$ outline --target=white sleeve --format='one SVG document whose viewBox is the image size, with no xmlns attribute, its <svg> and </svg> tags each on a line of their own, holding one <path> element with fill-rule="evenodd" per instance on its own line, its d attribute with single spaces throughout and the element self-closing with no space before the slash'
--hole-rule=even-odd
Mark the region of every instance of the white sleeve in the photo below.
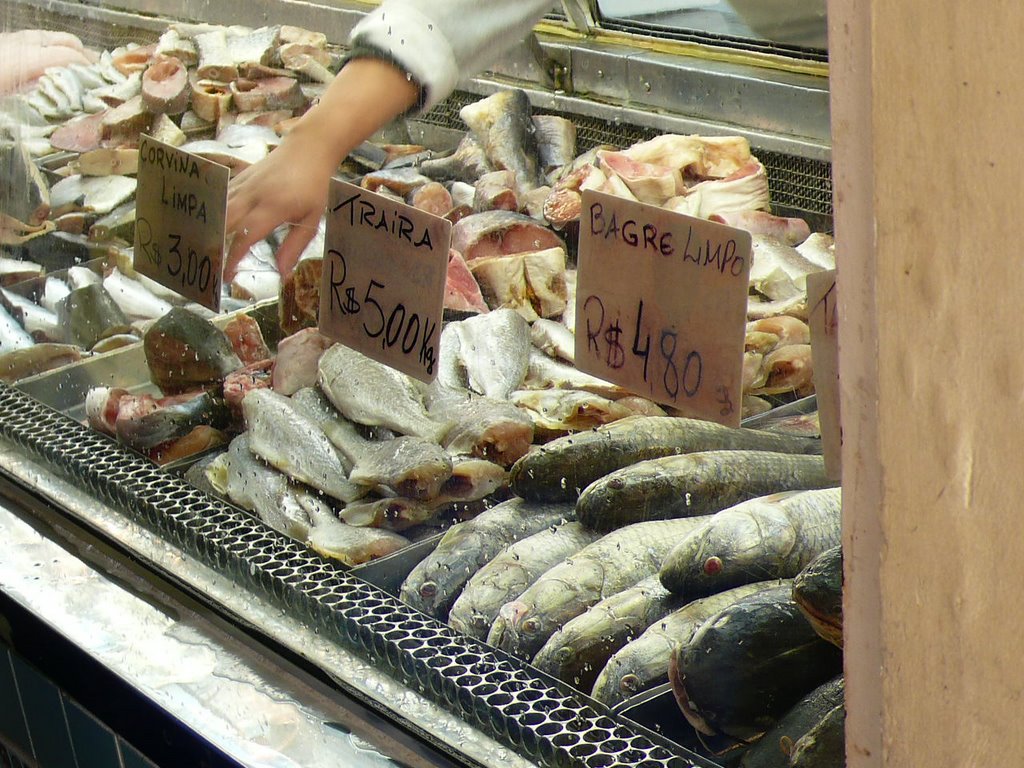
<svg viewBox="0 0 1024 768">
<path fill-rule="evenodd" d="M 527 36 L 536 21 L 555 5 L 552 0 L 504 0 L 500 2 L 481 0 L 386 0 L 355 25 L 349 43 L 358 51 L 375 51 L 405 68 L 424 90 L 423 109 L 428 109 L 451 93 L 461 77 L 475 74 Z"/>
</svg>

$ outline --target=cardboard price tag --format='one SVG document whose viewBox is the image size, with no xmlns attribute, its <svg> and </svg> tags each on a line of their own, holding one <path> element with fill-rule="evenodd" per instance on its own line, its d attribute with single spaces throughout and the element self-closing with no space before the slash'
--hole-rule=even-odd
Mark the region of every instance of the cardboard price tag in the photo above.
<svg viewBox="0 0 1024 768">
<path fill-rule="evenodd" d="M 836 480 L 841 480 L 841 454 L 842 436 L 840 406 L 838 352 L 838 317 L 836 297 L 835 269 L 807 275 L 808 306 L 811 307 L 808 321 L 813 365 L 813 376 L 826 470 L 829 477 Z"/>
<path fill-rule="evenodd" d="M 134 261 L 135 269 L 166 287 L 216 312 L 220 306 L 228 183 L 231 172 L 227 167 L 193 155 L 145 135 L 141 139 L 139 154 Z"/>
<path fill-rule="evenodd" d="M 584 192 L 578 259 L 575 360 L 579 368 L 697 418 L 738 427 L 741 415 L 741 386 L 751 241 L 749 232 L 588 190 Z"/>
<path fill-rule="evenodd" d="M 382 363 L 429 383 L 436 377 L 446 275 L 451 239 L 452 222 L 342 181 L 331 180 L 319 312 L 320 332 L 353 348 Z"/>
</svg>

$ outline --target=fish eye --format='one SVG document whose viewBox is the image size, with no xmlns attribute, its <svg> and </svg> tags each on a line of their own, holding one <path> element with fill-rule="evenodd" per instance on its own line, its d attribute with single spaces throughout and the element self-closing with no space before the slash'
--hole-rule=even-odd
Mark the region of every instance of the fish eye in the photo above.
<svg viewBox="0 0 1024 768">
<path fill-rule="evenodd" d="M 567 646 L 562 646 L 555 654 L 556 661 L 560 664 L 565 664 L 571 661 L 574 655 L 573 650 Z"/>
<path fill-rule="evenodd" d="M 528 618 L 521 624 L 521 631 L 525 634 L 534 634 L 540 629 L 539 622 L 536 618 Z"/>
<path fill-rule="evenodd" d="M 635 693 L 639 688 L 640 684 L 640 680 L 638 676 L 634 674 L 627 674 L 622 677 L 620 681 L 620 688 L 627 693 Z"/>
<path fill-rule="evenodd" d="M 438 590 L 436 582 L 428 581 L 423 583 L 419 589 L 420 596 L 424 598 L 431 598 L 436 596 Z"/>
<path fill-rule="evenodd" d="M 712 576 L 721 572 L 723 568 L 723 562 L 718 556 L 711 556 L 704 562 L 703 569 L 704 573 L 708 576 Z"/>
</svg>

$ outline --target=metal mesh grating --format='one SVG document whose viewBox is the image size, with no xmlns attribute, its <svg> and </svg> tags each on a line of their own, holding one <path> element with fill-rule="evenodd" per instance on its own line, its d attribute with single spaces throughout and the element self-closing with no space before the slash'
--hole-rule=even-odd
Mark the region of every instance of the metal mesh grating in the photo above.
<svg viewBox="0 0 1024 768">
<path fill-rule="evenodd" d="M 773 206 L 794 215 L 808 214 L 813 219 L 824 219 L 824 227 L 816 221 L 815 229 L 829 229 L 832 212 L 832 192 L 831 163 L 767 150 L 753 146 L 752 150 L 766 168 Z M 577 128 L 577 150 L 582 153 L 598 145 L 605 144 L 623 147 L 655 137 L 663 132 L 655 128 L 634 125 L 615 120 L 605 120 L 597 117 L 547 111 L 571 119 Z M 416 120 L 444 128 L 465 131 L 466 126 L 458 115 L 462 107 L 479 99 L 477 95 L 459 91 Z"/>
<path fill-rule="evenodd" d="M 237 509 L 202 492 L 75 421 L 34 401 L 31 397 L 6 385 L 0 385 L 0 433 L 106 502 L 189 553 L 300 618 L 311 621 L 338 642 L 540 766 L 675 768 L 715 765 L 685 750 L 656 743 L 643 733 L 602 712 L 573 692 L 545 679 L 522 662 L 460 634 L 322 558 Z"/>
</svg>

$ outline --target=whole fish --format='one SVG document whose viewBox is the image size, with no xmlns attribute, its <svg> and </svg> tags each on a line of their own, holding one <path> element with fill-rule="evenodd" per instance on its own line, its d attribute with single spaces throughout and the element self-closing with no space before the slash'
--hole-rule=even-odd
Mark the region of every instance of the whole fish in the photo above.
<svg viewBox="0 0 1024 768">
<path fill-rule="evenodd" d="M 565 504 L 538 504 L 514 498 L 501 503 L 471 519 L 453 526 L 446 532 L 432 552 L 412 570 L 401 586 L 400 599 L 424 613 L 440 618 L 446 617 L 450 607 L 469 579 L 507 545 L 572 517 L 572 506 Z"/>
<path fill-rule="evenodd" d="M 696 452 L 646 460 L 610 473 L 587 486 L 577 500 L 577 515 L 581 522 L 602 530 L 609 530 L 625 524 L 647 520 L 710 514 L 751 498 L 782 491 L 823 488 L 834 485 L 834 481 L 827 476 L 823 456 L 742 450 Z"/>
<path fill-rule="evenodd" d="M 357 458 L 349 474 L 350 482 L 372 488 L 383 486 L 399 496 L 422 500 L 434 498 L 439 494 L 442 486 L 452 476 L 452 460 L 450 455 L 435 442 L 419 437 L 403 435 L 389 440 L 369 443 Z"/>
<path fill-rule="evenodd" d="M 845 723 L 846 709 L 844 703 L 840 703 L 831 710 L 814 726 L 794 744 L 789 763 L 790 768 L 828 768 L 845 765 Z"/>
<path fill-rule="evenodd" d="M 604 536 L 547 571 L 515 600 L 503 605 L 487 637 L 488 643 L 524 659 L 531 659 L 558 628 L 599 601 L 632 586 L 647 577 L 656 574 L 664 557 L 680 538 L 706 522 L 706 518 L 685 518 L 677 520 L 645 522 L 627 526 Z"/>
<path fill-rule="evenodd" d="M 625 418 L 592 431 L 559 438 L 526 455 L 513 466 L 511 479 L 513 490 L 518 496 L 539 500 L 573 500 L 593 481 L 615 470 L 643 460 L 697 451 L 720 450 L 758 450 L 805 454 L 821 454 L 821 443 L 817 440 L 772 434 L 752 429 L 727 427 L 710 422 L 682 417 L 636 417 Z"/>
<path fill-rule="evenodd" d="M 373 426 L 384 426 L 403 434 L 438 440 L 445 427 L 429 418 L 424 402 L 423 391 L 418 382 L 405 374 L 375 361 L 359 352 L 342 344 L 336 344 L 321 355 L 318 365 L 318 383 L 326 396 L 343 415 L 356 423 Z"/>
<path fill-rule="evenodd" d="M 818 554 L 840 543 L 841 527 L 841 488 L 779 493 L 746 501 L 714 515 L 704 527 L 681 540 L 665 559 L 660 574 L 663 585 L 671 591 L 695 598 L 748 582 L 776 578 L 793 578 Z"/>
<path fill-rule="evenodd" d="M 626 406 L 592 393 L 567 389 L 545 389 L 541 390 L 516 390 L 510 394 L 509 400 L 530 415 L 537 430 L 562 433 L 588 430 L 633 415 L 633 411 Z"/>
<path fill-rule="evenodd" d="M 460 116 L 483 147 L 485 155 L 495 168 L 514 172 L 520 189 L 525 192 L 539 185 L 541 181 L 539 152 L 536 137 L 536 129 L 531 118 L 531 107 L 526 93 L 519 89 L 504 89 L 483 99 L 465 106 L 460 111 Z"/>
<path fill-rule="evenodd" d="M 242 434 L 231 441 L 224 463 L 227 496 L 233 503 L 256 514 L 265 524 L 299 541 L 305 541 L 312 525 L 311 509 L 328 513 L 323 501 L 303 487 L 293 483 L 282 473 L 257 459 L 250 449 L 248 434 Z"/>
<path fill-rule="evenodd" d="M 618 398 L 628 393 L 623 388 L 580 370 L 569 364 L 551 357 L 535 348 L 530 351 L 528 368 L 524 383 L 525 388 L 538 390 L 547 389 L 567 389 L 588 392 L 607 398 Z"/>
<path fill-rule="evenodd" d="M 479 394 L 498 399 L 507 399 L 512 392 L 521 386 L 527 370 L 529 351 L 531 347 L 529 325 L 521 315 L 513 310 L 504 307 L 454 323 L 459 337 L 459 356 L 467 373 L 469 388 Z"/>
<path fill-rule="evenodd" d="M 448 617 L 448 624 L 462 633 L 484 640 L 502 605 L 516 598 L 547 570 L 599 538 L 600 534 L 587 528 L 576 522 L 565 522 L 545 529 L 509 545 L 472 576 L 451 608 Z"/>
<path fill-rule="evenodd" d="M 821 722 L 824 717 L 836 707 L 843 703 L 845 690 L 844 678 L 840 675 L 814 689 L 791 709 L 769 730 L 746 750 L 739 761 L 740 768 L 772 768 L 787 767 L 796 742 Z M 841 763 L 827 763 L 835 766 Z"/>
<path fill-rule="evenodd" d="M 529 416 L 516 406 L 506 401 L 477 395 L 468 390 L 450 390 L 446 397 L 434 396 L 442 387 L 435 381 L 428 396 L 429 413 L 434 419 L 450 424 L 440 443 L 449 453 L 487 459 L 507 468 L 528 452 L 534 438 L 534 425 Z"/>
<path fill-rule="evenodd" d="M 741 597 L 778 584 L 773 581 L 765 581 L 741 586 L 690 602 L 652 624 L 639 636 L 614 653 L 600 671 L 593 685 L 591 696 L 610 707 L 654 686 L 667 682 L 669 662 L 672 651 L 681 641 L 688 640 L 702 623 Z"/>
<path fill-rule="evenodd" d="M 267 389 L 254 389 L 247 393 L 242 402 L 243 415 L 250 437 L 250 448 L 254 453 L 293 479 L 302 482 L 346 503 L 354 501 L 367 493 L 365 487 L 349 482 L 345 466 L 336 449 L 313 419 L 286 397 Z"/>
<path fill-rule="evenodd" d="M 670 660 L 669 676 L 673 691 L 683 715 L 700 733 L 746 741 L 756 739 L 813 689 L 842 672 L 842 654 L 840 650 L 818 637 L 791 598 L 791 586 L 787 584 L 763 590 L 738 600 L 705 622 L 689 640 L 678 645 Z"/>
<path fill-rule="evenodd" d="M 600 601 L 569 621 L 555 632 L 533 658 L 532 665 L 586 692 L 592 690 L 597 676 L 614 653 L 681 604 L 683 600 L 664 589 L 655 575 L 644 579 L 631 587 Z"/>
<path fill-rule="evenodd" d="M 307 546 L 325 557 L 335 559 L 349 566 L 355 566 L 397 551 L 409 545 L 409 540 L 395 532 L 376 528 L 351 526 L 338 519 L 329 509 L 323 508 L 312 514 L 313 526 L 308 535 L 306 542 Z"/>
<path fill-rule="evenodd" d="M 795 577 L 793 587 L 793 598 L 820 636 L 839 647 L 843 647 L 843 559 L 842 546 L 838 545 L 822 552 L 807 564 Z"/>
</svg>

